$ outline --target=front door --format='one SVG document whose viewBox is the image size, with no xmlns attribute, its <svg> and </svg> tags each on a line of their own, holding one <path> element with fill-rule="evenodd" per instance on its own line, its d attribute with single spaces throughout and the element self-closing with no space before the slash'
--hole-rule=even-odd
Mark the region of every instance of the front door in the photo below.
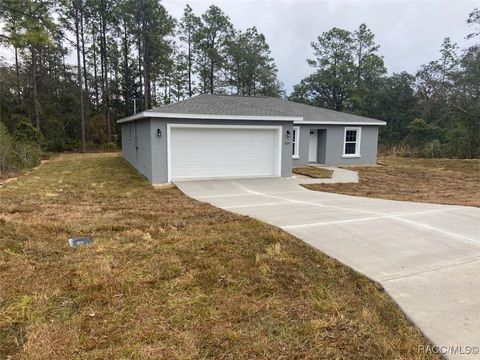
<svg viewBox="0 0 480 360">
<path fill-rule="evenodd" d="M 316 130 L 310 130 L 309 141 L 309 152 L 308 161 L 311 162 L 317 162 L 318 160 L 317 156 L 318 138 L 318 131 Z"/>
</svg>

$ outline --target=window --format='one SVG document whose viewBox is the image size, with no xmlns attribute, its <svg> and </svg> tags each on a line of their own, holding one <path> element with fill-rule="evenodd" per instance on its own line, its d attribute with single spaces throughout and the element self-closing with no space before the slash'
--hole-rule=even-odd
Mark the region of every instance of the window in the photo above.
<svg viewBox="0 0 480 360">
<path fill-rule="evenodd" d="M 346 127 L 344 135 L 344 144 L 343 157 L 360 157 L 360 144 L 361 132 L 361 128 L 356 128 Z"/>
<path fill-rule="evenodd" d="M 293 128 L 292 137 L 292 157 L 295 158 L 299 158 L 299 141 L 300 131 L 298 126 L 294 126 Z"/>
</svg>

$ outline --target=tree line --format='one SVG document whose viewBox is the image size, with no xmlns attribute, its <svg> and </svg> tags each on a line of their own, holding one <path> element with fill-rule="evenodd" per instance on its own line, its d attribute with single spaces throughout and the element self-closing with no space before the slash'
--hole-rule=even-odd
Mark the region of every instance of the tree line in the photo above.
<svg viewBox="0 0 480 360">
<path fill-rule="evenodd" d="M 79 148 L 85 150 L 89 144 L 105 144 L 112 147 L 117 135 L 114 120 L 137 112 L 184 99 L 200 93 L 226 93 L 231 94 L 281 96 L 282 88 L 277 79 L 277 70 L 264 35 L 253 26 L 244 31 L 235 28 L 226 14 L 218 6 L 210 6 L 203 14 L 197 15 L 188 4 L 181 19 L 174 19 L 158 0 L 26 0 L 21 2 L 14 0 L 4 0 L 0 5 L 0 20 L 3 24 L 0 42 L 13 50 L 13 64 L 0 63 L 1 87 L 1 119 L 12 135 L 27 127 L 35 139 L 41 138 L 41 145 L 50 152 Z"/>
<path fill-rule="evenodd" d="M 335 110 L 349 112 L 360 115 L 387 121 L 387 126 L 382 128 L 380 134 L 380 144 L 386 147 L 409 148 L 402 151 L 408 155 L 417 156 L 471 158 L 480 156 L 480 45 L 478 41 L 480 33 L 480 9 L 474 9 L 467 18 L 467 23 L 472 26 L 472 33 L 465 35 L 475 43 L 463 50 L 448 38 L 443 39 L 438 58 L 424 65 L 413 75 L 406 72 L 388 74 L 373 33 L 363 24 L 353 32 L 344 29 L 334 28 L 322 34 L 311 44 L 314 57 L 307 60 L 314 72 L 297 83 L 289 97 L 292 100 Z"/>
<path fill-rule="evenodd" d="M 218 6 L 211 6 L 202 14 L 197 14 L 187 5 L 180 20 L 173 18 L 158 0 L 4 0 L 0 5 L 0 42 L 12 50 L 12 61 L 0 63 L 0 158 L 6 158 L 8 153 L 20 163 L 27 151 L 34 149 L 30 164 L 42 149 L 47 151 L 82 150 L 97 146 L 112 148 L 119 140 L 114 120 L 148 109 L 184 99 L 202 93 L 219 93 L 244 95 L 285 96 L 269 46 L 264 36 L 254 26 L 244 31 L 235 28 L 227 15 Z M 335 110 L 348 112 L 387 121 L 388 125 L 381 130 L 380 143 L 392 147 L 409 145 L 413 155 L 463 157 L 478 157 L 480 153 L 480 52 L 478 43 L 462 50 L 448 38 L 443 42 L 438 58 L 422 66 L 415 75 L 404 72 L 389 75 L 372 31 L 364 23 L 354 31 L 334 28 L 322 34 L 312 43 L 313 58 L 307 60 L 313 72 L 296 85 L 288 99 Z M 474 30 L 468 36 L 475 43 L 480 33 L 480 11 L 474 8 L 467 20 Z M 24 156 L 12 156 L 21 152 Z"/>
</svg>

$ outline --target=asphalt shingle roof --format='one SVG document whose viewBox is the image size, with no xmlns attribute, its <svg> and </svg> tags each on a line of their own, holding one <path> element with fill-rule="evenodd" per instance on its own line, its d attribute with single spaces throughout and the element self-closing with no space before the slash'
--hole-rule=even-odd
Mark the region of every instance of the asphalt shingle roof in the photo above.
<svg viewBox="0 0 480 360">
<path fill-rule="evenodd" d="M 331 110 L 321 108 L 272 97 L 258 97 L 248 96 L 226 95 L 202 94 L 179 102 L 148 110 L 144 113 L 152 112 L 157 113 L 175 114 L 220 115 L 255 116 L 270 116 L 303 117 L 303 122 L 342 123 L 348 123 L 352 122 L 359 123 L 372 123 L 381 125 L 386 123 L 382 121 Z"/>
</svg>

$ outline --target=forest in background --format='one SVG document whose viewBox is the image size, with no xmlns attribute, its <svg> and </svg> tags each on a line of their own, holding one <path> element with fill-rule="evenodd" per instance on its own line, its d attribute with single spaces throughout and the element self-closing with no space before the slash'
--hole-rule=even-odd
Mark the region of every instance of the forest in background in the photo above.
<svg viewBox="0 0 480 360">
<path fill-rule="evenodd" d="M 0 5 L 0 43 L 12 50 L 12 62 L 0 61 L 0 171 L 15 167 L 30 166 L 37 162 L 43 152 L 116 148 L 120 138 L 114 121 L 133 113 L 181 100 L 200 93 L 216 93 L 242 95 L 286 97 L 276 66 L 266 39 L 254 26 L 243 31 L 235 28 L 228 16 L 219 7 L 211 5 L 203 14 L 196 14 L 188 4 L 181 19 L 174 19 L 158 0 L 4 0 Z M 385 148 L 396 149 L 409 156 L 468 158 L 480 156 L 480 48 L 477 40 L 480 32 L 480 9 L 475 9 L 465 17 L 473 32 L 465 35 L 475 44 L 463 50 L 446 37 L 440 49 L 438 58 L 422 66 L 416 74 L 388 74 L 373 33 L 363 23 L 354 31 L 336 28 L 319 35 L 311 44 L 313 57 L 307 60 L 312 67 L 312 74 L 301 80 L 287 97 L 291 100 L 388 121 L 388 125 L 381 130 L 380 143 Z"/>
</svg>

